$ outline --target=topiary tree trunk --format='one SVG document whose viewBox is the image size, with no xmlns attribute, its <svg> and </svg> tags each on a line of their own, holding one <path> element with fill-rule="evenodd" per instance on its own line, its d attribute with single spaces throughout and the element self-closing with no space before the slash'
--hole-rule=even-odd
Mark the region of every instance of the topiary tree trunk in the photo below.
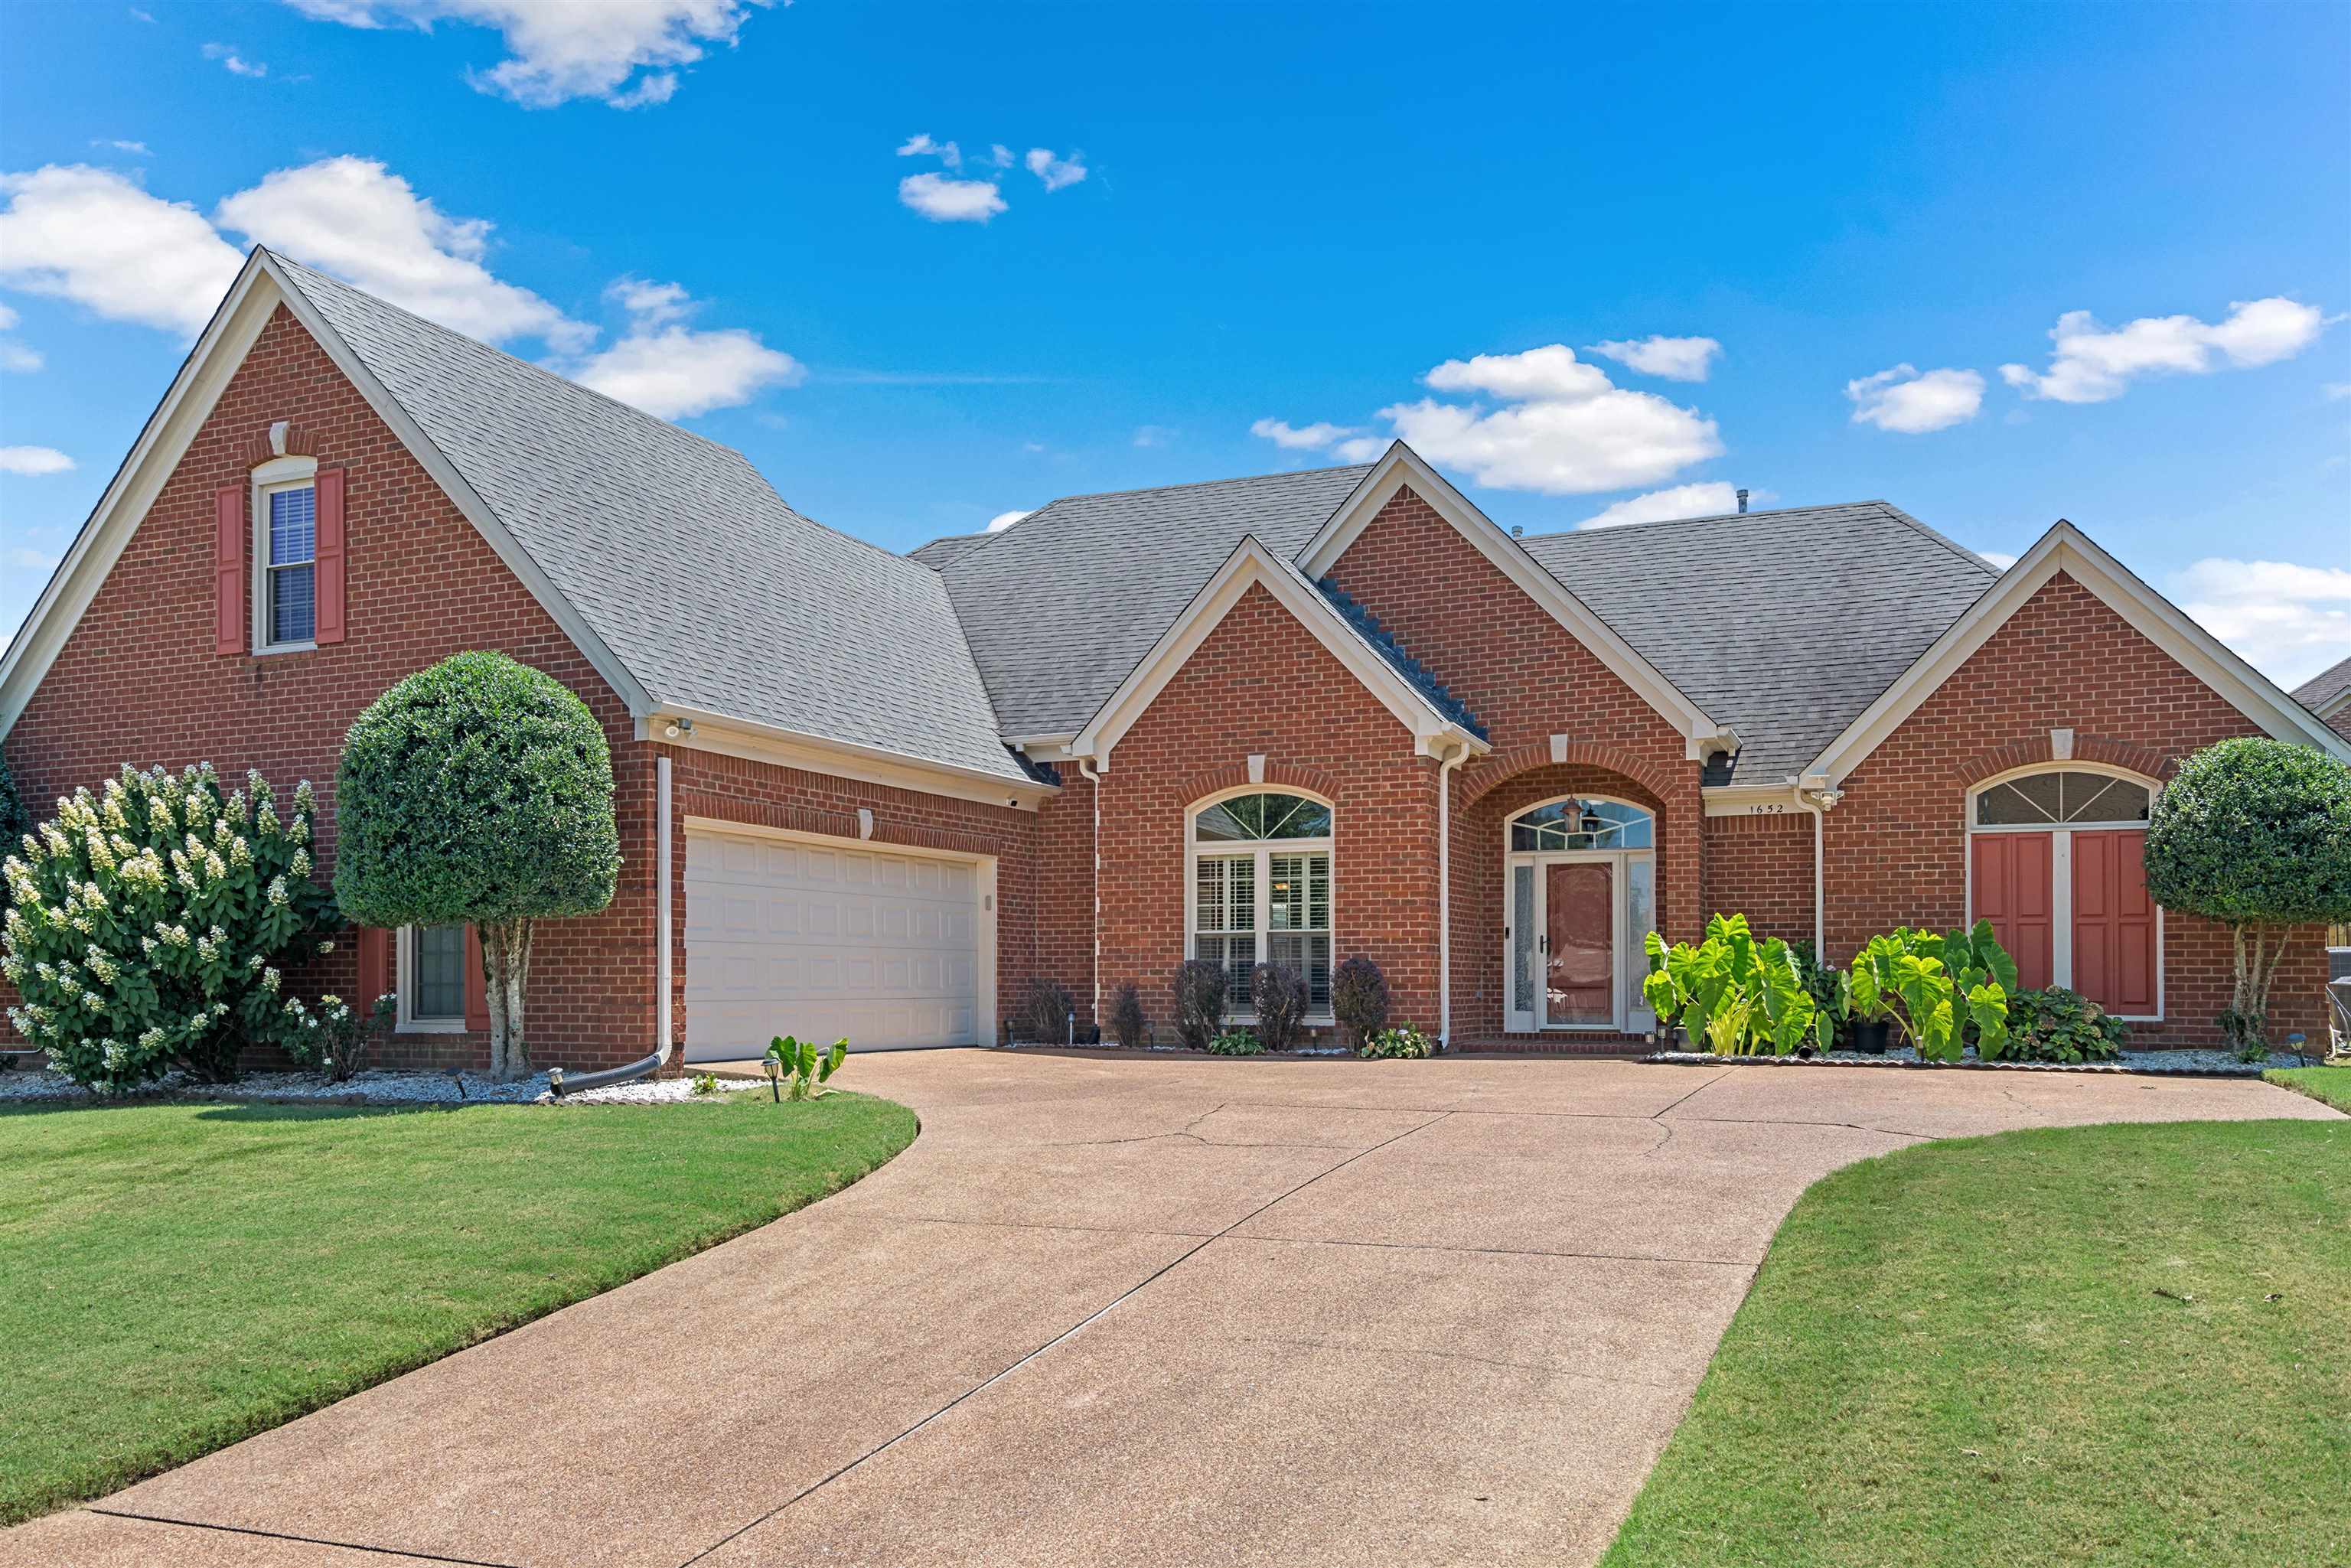
<svg viewBox="0 0 2351 1568">
<path fill-rule="evenodd" d="M 527 918 L 505 922 L 489 922 L 479 928 L 485 967 L 486 991 L 490 1026 L 490 1071 L 502 1082 L 525 1075 L 530 1068 L 524 1026 L 524 997 L 528 981 L 533 923 Z"/>
</svg>

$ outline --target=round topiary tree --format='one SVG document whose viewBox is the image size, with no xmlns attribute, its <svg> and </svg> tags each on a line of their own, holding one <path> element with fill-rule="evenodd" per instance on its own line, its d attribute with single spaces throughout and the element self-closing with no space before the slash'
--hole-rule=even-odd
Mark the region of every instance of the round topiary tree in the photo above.
<svg viewBox="0 0 2351 1568">
<path fill-rule="evenodd" d="M 2190 756 L 2153 802 L 2146 842 L 2145 865 L 2147 888 L 2158 904 L 2225 923 L 2235 940 L 2234 989 L 2230 1009 L 2218 1022 L 2231 1043 L 2246 1049 L 2262 1045 L 2270 989 L 2292 926 L 2351 919 L 2351 768 L 2311 747 L 2262 737 L 2242 737 L 2220 743 Z"/>
<path fill-rule="evenodd" d="M 503 1080 L 528 1071 L 523 1009 L 534 921 L 600 912 L 613 899 L 621 863 L 609 747 L 603 730 L 578 696 L 549 676 L 500 653 L 471 651 L 410 676 L 381 695 L 350 729 L 338 774 L 335 890 L 344 914 L 357 924 L 382 927 L 469 923 L 480 932 L 491 1032 L 491 1071 Z"/>
</svg>

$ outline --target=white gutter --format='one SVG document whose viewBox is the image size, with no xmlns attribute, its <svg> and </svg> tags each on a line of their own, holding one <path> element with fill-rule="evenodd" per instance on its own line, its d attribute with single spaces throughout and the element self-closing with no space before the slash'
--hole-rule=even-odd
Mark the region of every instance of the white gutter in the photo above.
<svg viewBox="0 0 2351 1568">
<path fill-rule="evenodd" d="M 1100 779 L 1091 758 L 1077 758 L 1080 774 L 1089 780 L 1093 819 L 1092 879 L 1093 888 L 1092 911 L 1092 1021 L 1098 1030 L 1102 1026 L 1101 924 Z"/>
<path fill-rule="evenodd" d="M 1439 1044 L 1444 1050 L 1450 1047 L 1449 802 L 1451 773 L 1468 758 L 1472 747 L 1466 741 L 1439 765 L 1439 915 L 1440 987 Z"/>
</svg>

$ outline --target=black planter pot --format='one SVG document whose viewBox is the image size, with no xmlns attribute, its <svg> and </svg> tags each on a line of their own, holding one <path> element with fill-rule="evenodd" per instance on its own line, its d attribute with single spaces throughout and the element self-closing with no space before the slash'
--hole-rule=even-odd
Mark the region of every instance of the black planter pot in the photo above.
<svg viewBox="0 0 2351 1568">
<path fill-rule="evenodd" d="M 1856 1051 L 1870 1054 L 1884 1054 L 1888 1048 L 1891 1024 L 1889 1019 L 1855 1023 L 1851 1048 Z"/>
</svg>

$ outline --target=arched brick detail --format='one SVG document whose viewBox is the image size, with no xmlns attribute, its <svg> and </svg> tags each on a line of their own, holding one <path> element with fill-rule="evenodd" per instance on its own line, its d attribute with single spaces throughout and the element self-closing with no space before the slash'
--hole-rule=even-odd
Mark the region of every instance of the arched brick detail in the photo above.
<svg viewBox="0 0 2351 1568">
<path fill-rule="evenodd" d="M 1332 802 L 1340 796 L 1340 782 L 1334 775 L 1320 769 L 1288 765 L 1268 758 L 1260 787 L 1301 789 Z M 1222 790 L 1248 787 L 1250 783 L 1246 761 L 1187 775 L 1177 783 L 1176 793 L 1188 804 Z"/>
<path fill-rule="evenodd" d="M 246 437 L 237 447 L 239 458 L 244 467 L 249 470 L 281 455 L 301 455 L 315 456 L 319 455 L 316 438 L 308 427 L 298 423 L 289 422 L 283 455 L 272 449 L 269 434 L 270 425 L 266 424 Z"/>
<path fill-rule="evenodd" d="M 1559 761 L 1603 769 L 1635 780 L 1661 802 L 1672 799 L 1677 782 L 1667 769 L 1621 747 L 1602 743 L 1571 739 Z M 1525 744 L 1491 756 L 1476 765 L 1462 781 L 1456 809 L 1465 810 L 1503 782 L 1531 769 L 1555 765 L 1548 737 L 1542 741 Z"/>
<path fill-rule="evenodd" d="M 2072 760 L 2096 763 L 2125 768 L 2149 779 L 2165 779 L 2176 769 L 2178 758 L 2157 749 L 2110 737 L 2076 735 Z M 1953 768 L 1953 779 L 1963 787 L 1970 788 L 1986 779 L 2022 768 L 2058 764 L 2047 735 L 2043 735 L 1970 756 Z"/>
</svg>

